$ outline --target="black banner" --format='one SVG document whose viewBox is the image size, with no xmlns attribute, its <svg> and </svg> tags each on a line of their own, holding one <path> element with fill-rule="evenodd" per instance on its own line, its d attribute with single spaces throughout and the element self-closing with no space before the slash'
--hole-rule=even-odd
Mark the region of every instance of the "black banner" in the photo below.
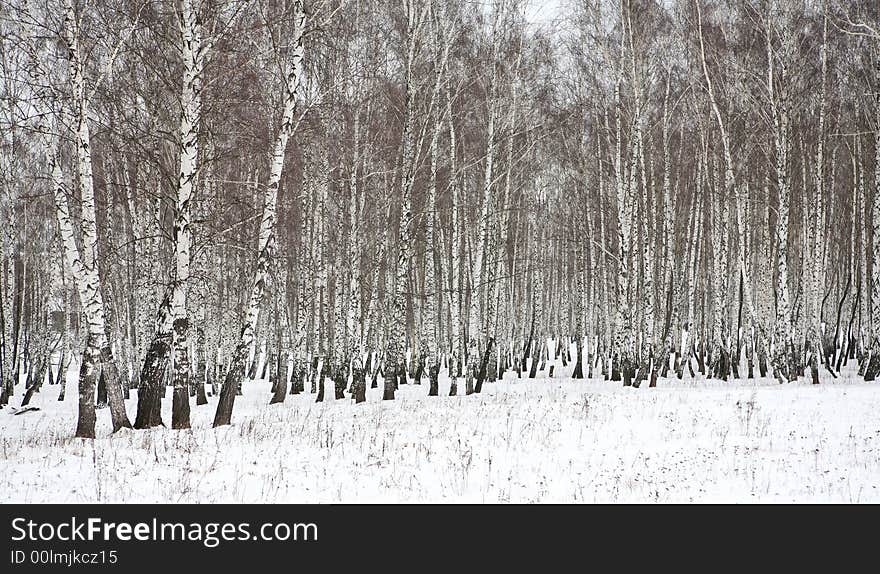
<svg viewBox="0 0 880 574">
<path fill-rule="evenodd" d="M 0 572 L 92 570 L 130 572 L 196 566 L 222 571 L 311 566 L 456 566 L 469 571 L 473 565 L 578 564 L 586 567 L 608 559 L 619 567 L 652 566 L 707 560 L 748 566 L 760 556 L 762 565 L 771 553 L 785 566 L 805 559 L 815 567 L 821 555 L 842 544 L 848 549 L 829 558 L 828 565 L 838 568 L 874 548 L 875 529 L 857 527 L 860 519 L 876 525 L 877 507 L 691 506 L 615 506 L 315 505 L 2 505 Z"/>
</svg>

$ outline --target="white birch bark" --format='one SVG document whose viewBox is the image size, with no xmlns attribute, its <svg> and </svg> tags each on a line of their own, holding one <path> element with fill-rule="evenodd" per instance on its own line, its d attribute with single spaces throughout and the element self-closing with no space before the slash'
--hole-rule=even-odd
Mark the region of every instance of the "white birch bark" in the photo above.
<svg viewBox="0 0 880 574">
<path fill-rule="evenodd" d="M 449 157 L 451 178 L 450 183 L 451 190 L 450 223 L 451 249 L 451 260 L 449 278 L 449 293 L 451 348 L 449 375 L 451 380 L 450 395 L 457 395 L 457 380 L 461 375 L 459 367 L 460 362 L 464 356 L 462 346 L 461 336 L 463 328 L 461 320 L 461 297 L 462 281 L 461 274 L 462 264 L 461 259 L 464 246 L 464 235 L 461 229 L 460 214 L 460 189 L 458 184 L 456 142 L 456 134 L 452 109 L 452 96 L 447 87 L 446 111 L 449 133 Z"/>
<path fill-rule="evenodd" d="M 301 0 L 294 0 L 293 7 L 294 28 L 292 42 L 293 47 L 288 64 L 289 68 L 283 78 L 283 110 L 270 160 L 270 166 L 264 199 L 263 211 L 259 229 L 257 266 L 253 278 L 246 312 L 232 362 L 222 390 L 213 425 L 215 427 L 230 423 L 237 389 L 244 375 L 245 358 L 253 340 L 269 270 L 272 262 L 275 244 L 276 204 L 288 141 L 294 129 L 294 113 L 296 109 L 299 87 L 303 73 L 303 60 L 304 56 L 303 35 L 305 23 L 305 14 Z"/>
<path fill-rule="evenodd" d="M 72 0 L 64 0 L 64 17 L 63 28 L 67 51 L 69 81 L 71 85 L 73 111 L 75 120 L 74 140 L 78 170 L 77 179 L 80 199 L 82 251 L 79 258 L 82 264 L 85 297 L 80 300 L 88 325 L 88 339 L 83 361 L 83 372 L 92 364 L 101 363 L 107 370 L 107 388 L 114 431 L 131 426 L 126 413 L 123 395 L 109 342 L 106 337 L 104 306 L 97 264 L 98 245 L 89 124 L 89 107 L 83 73 L 84 65 L 81 53 L 78 22 Z M 82 372 L 81 377 L 80 398 L 81 410 L 86 400 L 91 401 L 93 386 L 89 381 L 93 374 Z M 81 420 L 77 430 L 77 436 L 94 438 L 94 419 L 91 420 Z"/>
<path fill-rule="evenodd" d="M 820 91 L 818 137 L 816 152 L 815 185 L 815 205 L 811 228 L 813 236 L 811 259 L 811 302 L 812 306 L 809 329 L 809 346 L 813 354 L 811 365 L 813 383 L 819 383 L 818 368 L 824 357 L 822 323 L 822 298 L 825 287 L 825 274 L 826 270 L 825 251 L 826 220 L 825 215 L 825 145 L 826 129 L 828 46 L 828 23 L 827 6 L 823 0 L 823 33 L 820 51 L 821 73 L 820 78 L 821 84 Z"/>
<path fill-rule="evenodd" d="M 777 298 L 776 321 L 774 337 L 774 373 L 778 380 L 792 380 L 795 376 L 791 362 L 792 341 L 791 308 L 788 267 L 788 238 L 790 207 L 790 184 L 788 174 L 788 140 L 789 118 L 786 97 L 786 64 L 784 56 L 779 76 L 782 88 L 778 92 L 775 88 L 775 56 L 771 37 L 772 29 L 771 16 L 768 15 L 766 36 L 768 65 L 767 72 L 767 86 L 774 130 L 774 145 L 776 160 L 775 166 L 778 201 L 776 233 Z"/>
<path fill-rule="evenodd" d="M 471 293 L 468 335 L 470 341 L 468 346 L 479 350 L 488 344 L 488 333 L 486 321 L 482 320 L 481 309 L 485 305 L 488 282 L 484 278 L 488 264 L 490 242 L 492 194 L 493 189 L 496 119 L 496 92 L 498 80 L 497 55 L 500 30 L 499 25 L 501 14 L 501 8 L 496 1 L 493 7 L 493 21 L 491 35 L 491 65 L 492 69 L 489 82 L 487 100 L 488 118 L 484 172 L 479 228 L 477 234 L 478 247 L 470 274 L 471 280 Z M 478 381 L 478 391 L 482 381 Z"/>
<path fill-rule="evenodd" d="M 179 128 L 180 148 L 175 220 L 174 225 L 175 277 L 173 285 L 172 308 L 174 318 L 173 337 L 174 358 L 172 379 L 174 388 L 174 401 L 172 429 L 190 428 L 188 395 L 190 362 L 188 350 L 189 319 L 187 313 L 187 293 L 190 271 L 192 232 L 190 219 L 193 190 L 197 172 L 198 136 L 201 102 L 201 76 L 204 58 L 197 18 L 197 0 L 183 0 L 181 4 L 180 29 L 182 35 L 183 81 L 181 96 L 182 113 Z"/>
<path fill-rule="evenodd" d="M 632 225 L 633 201 L 632 194 L 627 191 L 623 163 L 622 136 L 622 106 L 621 99 L 622 65 L 619 65 L 614 89 L 615 111 L 615 151 L 613 160 L 616 184 L 618 245 L 617 280 L 616 285 L 617 295 L 616 308 L 617 312 L 614 339 L 614 349 L 616 360 L 621 367 L 625 385 L 631 384 L 630 378 L 634 369 L 634 341 L 632 329 L 632 320 L 630 306 L 630 256 L 632 241 Z"/>
<path fill-rule="evenodd" d="M 405 0 L 405 11 L 407 22 L 406 41 L 403 132 L 401 144 L 400 179 L 400 214 L 396 263 L 394 269 L 392 307 L 390 315 L 389 336 L 386 354 L 383 400 L 393 400 L 397 381 L 406 383 L 406 312 L 408 285 L 412 255 L 413 218 L 412 207 L 412 192 L 416 173 L 417 149 L 415 118 L 415 102 L 417 89 L 415 77 L 416 58 L 420 32 L 425 21 L 428 5 L 421 5 L 420 0 Z"/>
</svg>

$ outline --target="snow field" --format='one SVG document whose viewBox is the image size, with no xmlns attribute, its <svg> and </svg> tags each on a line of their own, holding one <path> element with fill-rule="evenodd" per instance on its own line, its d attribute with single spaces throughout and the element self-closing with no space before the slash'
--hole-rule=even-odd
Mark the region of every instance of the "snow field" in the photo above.
<svg viewBox="0 0 880 574">
<path fill-rule="evenodd" d="M 42 410 L 13 417 L 8 409 L 0 410 L 0 488 L 4 501 L 21 503 L 66 502 L 303 502 L 880 502 L 880 385 L 858 382 L 851 374 L 815 387 L 805 382 L 781 385 L 769 380 L 732 382 L 660 380 L 658 388 L 623 388 L 619 383 L 565 379 L 517 379 L 511 372 L 503 382 L 487 383 L 481 395 L 447 397 L 449 381 L 441 372 L 441 397 L 427 397 L 427 384 L 401 386 L 395 401 L 381 401 L 381 388 L 368 390 L 368 402 L 359 406 L 347 399 L 314 404 L 314 394 L 288 396 L 284 404 L 270 406 L 267 381 L 245 382 L 243 395 L 236 398 L 233 426 L 211 429 L 216 396 L 206 406 L 192 407 L 192 430 L 176 431 L 163 428 L 110 434 L 109 411 L 100 409 L 96 441 L 72 439 L 76 416 L 76 369 L 70 369 L 66 402 L 57 403 L 58 386 L 47 386 L 31 401 Z M 163 402 L 163 420 L 170 425 L 171 392 Z M 126 402 L 133 421 L 137 395 Z"/>
</svg>

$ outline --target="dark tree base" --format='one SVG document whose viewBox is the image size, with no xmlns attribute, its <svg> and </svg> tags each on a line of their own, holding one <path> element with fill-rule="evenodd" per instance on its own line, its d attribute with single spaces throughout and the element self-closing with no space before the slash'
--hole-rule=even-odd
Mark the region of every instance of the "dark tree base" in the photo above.
<svg viewBox="0 0 880 574">
<path fill-rule="evenodd" d="M 324 398 L 325 390 L 325 376 L 322 368 L 322 372 L 316 377 L 318 378 L 317 385 L 317 391 L 316 402 L 323 402 Z"/>
<path fill-rule="evenodd" d="M 345 366 L 349 362 L 345 360 L 334 369 L 333 377 L 332 378 L 334 383 L 335 397 L 336 400 L 345 399 L 346 377 L 346 370 Z"/>
<path fill-rule="evenodd" d="M 356 360 L 352 370 L 352 397 L 355 403 L 358 404 L 366 401 L 366 381 L 365 377 L 366 373 L 364 368 L 360 365 L 360 361 Z"/>
<path fill-rule="evenodd" d="M 199 406 L 203 405 L 208 404 L 205 387 L 205 383 L 199 383 L 196 387 L 196 405 Z"/>
<path fill-rule="evenodd" d="M 474 393 L 480 393 L 484 382 L 487 376 L 487 370 L 492 348 L 494 343 L 494 338 L 490 337 L 487 342 L 487 345 L 480 363 L 479 368 L 475 376 L 476 382 L 474 389 Z"/>
<path fill-rule="evenodd" d="M 182 430 L 190 428 L 190 414 L 189 393 L 187 387 L 183 386 L 178 386 L 173 388 L 172 424 L 172 429 Z"/>
<path fill-rule="evenodd" d="M 582 350 L 581 346 L 578 346 L 577 353 L 577 357 L 572 375 L 572 378 L 577 379 L 583 379 L 584 377 L 582 363 L 583 365 L 582 356 Z"/>
<path fill-rule="evenodd" d="M 96 412 L 94 404 L 95 388 L 98 376 L 98 369 L 100 362 L 100 350 L 88 340 L 83 356 L 79 379 L 79 408 L 77 426 L 74 437 L 94 439 L 95 435 Z"/>
<path fill-rule="evenodd" d="M 285 377 L 279 376 L 273 386 L 273 395 L 271 399 L 269 404 L 274 404 L 283 403 L 287 394 L 287 381 Z"/>
<path fill-rule="evenodd" d="M 383 392 L 383 400 L 394 400 L 397 386 L 396 377 L 397 379 L 397 370 L 395 365 L 391 365 L 385 364 L 385 372 Z"/>
<path fill-rule="evenodd" d="M 141 430 L 163 425 L 161 417 L 161 402 L 165 389 L 163 382 L 167 365 L 167 360 L 171 347 L 171 335 L 155 337 L 151 344 L 146 356 L 140 379 L 141 383 L 138 395 L 137 413 L 134 428 Z"/>
<path fill-rule="evenodd" d="M 428 396 L 438 396 L 439 392 L 439 381 L 438 383 L 440 367 L 439 363 L 435 363 L 428 368 L 429 382 L 429 391 Z"/>
<path fill-rule="evenodd" d="M 864 371 L 864 380 L 869 382 L 875 380 L 880 372 L 880 353 L 877 349 L 873 349 Z"/>
</svg>

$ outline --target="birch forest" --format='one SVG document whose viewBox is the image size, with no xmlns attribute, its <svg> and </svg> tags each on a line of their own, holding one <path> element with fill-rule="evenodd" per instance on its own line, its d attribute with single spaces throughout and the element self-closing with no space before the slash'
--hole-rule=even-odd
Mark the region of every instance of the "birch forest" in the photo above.
<svg viewBox="0 0 880 574">
<path fill-rule="evenodd" d="M 880 4 L 872 0 L 580 0 L 548 5 L 520 0 L 0 0 L 0 418 L 24 411 L 35 396 L 76 405 L 74 437 L 96 438 L 96 424 L 108 417 L 113 429 L 188 428 L 196 411 L 208 410 L 214 428 L 238 422 L 236 399 L 256 392 L 267 405 L 294 400 L 388 404 L 404 390 L 429 397 L 419 405 L 472 399 L 503 380 L 587 379 L 640 394 L 668 380 L 833 385 L 847 368 L 862 382 L 880 376 Z"/>
</svg>

